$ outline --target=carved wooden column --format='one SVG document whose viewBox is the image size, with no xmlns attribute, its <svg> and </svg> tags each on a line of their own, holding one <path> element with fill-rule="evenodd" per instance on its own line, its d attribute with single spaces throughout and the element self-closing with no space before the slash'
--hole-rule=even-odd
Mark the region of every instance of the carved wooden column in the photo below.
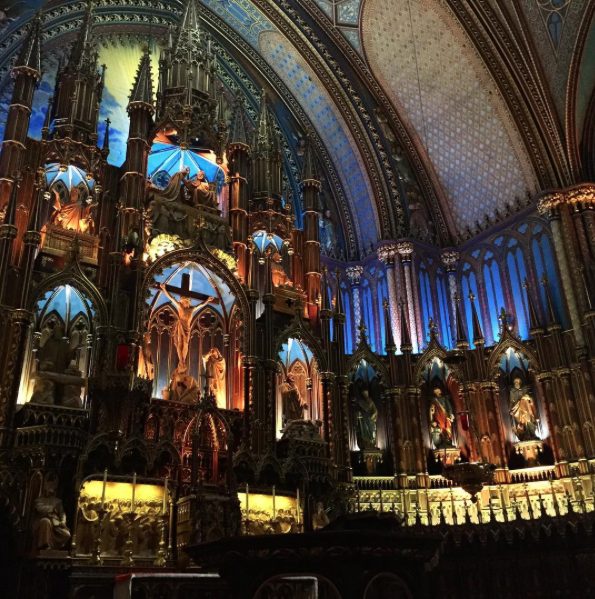
<svg viewBox="0 0 595 599">
<path fill-rule="evenodd" d="M 2 310 L 2 328 L 1 333 L 4 340 L 0 347 L 0 448 L 7 448 L 11 443 L 14 416 L 21 374 L 24 361 L 24 355 L 28 330 L 33 320 L 33 314 L 24 309 Z"/>
</svg>

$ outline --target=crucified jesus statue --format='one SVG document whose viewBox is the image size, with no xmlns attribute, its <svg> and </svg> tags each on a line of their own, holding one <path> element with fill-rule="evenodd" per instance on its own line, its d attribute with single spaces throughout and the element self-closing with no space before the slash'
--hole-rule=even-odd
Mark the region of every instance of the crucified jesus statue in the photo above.
<svg viewBox="0 0 595 599">
<path fill-rule="evenodd" d="M 177 310 L 178 314 L 178 319 L 174 328 L 173 335 L 173 340 L 177 351 L 178 359 L 178 370 L 187 370 L 187 363 L 189 348 L 191 322 L 194 314 L 207 305 L 216 299 L 213 297 L 209 297 L 203 302 L 196 305 L 192 305 L 189 297 L 182 296 L 179 302 L 171 295 L 167 289 L 165 284 L 161 283 L 160 287 Z"/>
</svg>

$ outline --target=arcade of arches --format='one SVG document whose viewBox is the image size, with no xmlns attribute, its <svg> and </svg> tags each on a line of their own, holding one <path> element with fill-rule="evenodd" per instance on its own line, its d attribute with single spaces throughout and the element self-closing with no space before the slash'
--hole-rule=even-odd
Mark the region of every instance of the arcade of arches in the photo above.
<svg viewBox="0 0 595 599">
<path fill-rule="evenodd" d="M 3 586 L 14 598 L 319 598 L 515 597 L 588 596 L 593 595 L 595 482 L 595 3 L 576 0 L 443 0 L 76 0 L 6 0 L 0 16 L 0 565 Z"/>
</svg>

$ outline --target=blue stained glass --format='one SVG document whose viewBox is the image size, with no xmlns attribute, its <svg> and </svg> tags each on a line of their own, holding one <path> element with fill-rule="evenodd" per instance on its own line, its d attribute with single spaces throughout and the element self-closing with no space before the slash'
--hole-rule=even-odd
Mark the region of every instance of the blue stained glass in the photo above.
<svg viewBox="0 0 595 599">
<path fill-rule="evenodd" d="M 378 318 L 380 337 L 378 340 L 378 353 L 385 354 L 386 337 L 384 313 L 384 308 L 383 306 L 384 300 L 388 298 L 387 283 L 383 272 L 379 273 L 377 288 L 378 290 Z"/>
<path fill-rule="evenodd" d="M 508 252 L 507 260 L 513 297 L 514 307 L 514 315 L 516 319 L 518 333 L 521 339 L 528 339 L 528 330 L 525 292 L 524 294 L 523 283 L 526 276 L 526 271 L 523 256 L 520 248 Z"/>
<path fill-rule="evenodd" d="M 477 287 L 475 274 L 472 272 L 462 278 L 462 283 L 464 314 L 466 319 L 467 333 L 468 340 L 471 348 L 475 347 L 473 340 L 473 324 L 471 300 L 470 300 L 469 295 L 472 291 L 477 297 Z"/>
<path fill-rule="evenodd" d="M 445 283 L 443 277 L 439 274 L 437 278 L 437 283 L 438 299 L 440 312 L 439 321 L 440 325 L 439 330 L 439 338 L 443 346 L 448 349 L 452 349 L 450 316 L 449 311 L 449 301 Z"/>
<path fill-rule="evenodd" d="M 349 291 L 343 283 L 341 286 L 341 291 L 343 303 L 343 307 L 346 319 L 345 324 L 345 349 L 346 353 L 352 353 L 353 349 L 353 340 L 354 336 L 353 323 L 353 319 L 351 303 L 351 297 Z"/>
<path fill-rule="evenodd" d="M 363 308 L 364 321 L 367 327 L 368 338 L 371 349 L 375 351 L 376 347 L 374 329 L 374 315 L 372 301 L 372 294 L 367 280 L 364 280 L 362 292 Z"/>
<path fill-rule="evenodd" d="M 498 265 L 494 259 L 489 263 L 485 262 L 483 270 L 485 285 L 485 290 L 487 297 L 489 314 L 491 329 L 491 342 L 497 342 L 499 339 L 499 324 L 498 315 L 501 308 L 505 306 L 504 296 L 502 290 L 502 284 Z"/>
<path fill-rule="evenodd" d="M 435 317 L 432 299 L 429 275 L 423 263 L 420 269 L 420 291 L 422 306 L 422 313 L 423 323 L 422 325 L 424 333 L 424 338 L 425 340 L 429 326 L 429 319 Z"/>
</svg>

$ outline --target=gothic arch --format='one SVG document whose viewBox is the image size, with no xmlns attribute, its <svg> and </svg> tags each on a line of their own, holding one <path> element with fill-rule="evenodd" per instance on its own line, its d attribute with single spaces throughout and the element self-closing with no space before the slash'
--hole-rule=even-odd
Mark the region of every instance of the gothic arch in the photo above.
<svg viewBox="0 0 595 599">
<path fill-rule="evenodd" d="M 223 261 L 219 259 L 210 252 L 199 237 L 197 244 L 190 248 L 179 249 L 171 252 L 160 258 L 151 265 L 146 272 L 142 287 L 143 292 L 139 294 L 137 313 L 143 315 L 141 320 L 144 324 L 149 320 L 148 307 L 145 301 L 146 294 L 153 279 L 166 268 L 175 264 L 182 264 L 186 262 L 191 262 L 209 269 L 222 278 L 229 287 L 236 299 L 236 304 L 240 311 L 243 322 L 248 323 L 250 318 L 250 304 L 242 286 Z M 249 327 L 245 327 L 242 337 L 242 352 L 246 354 L 250 344 L 250 332 Z"/>
<path fill-rule="evenodd" d="M 537 354 L 526 344 L 518 340 L 508 333 L 506 333 L 494 348 L 488 360 L 487 367 L 487 371 L 493 378 L 497 377 L 498 370 L 501 359 L 508 349 L 512 349 L 521 354 L 529 361 L 529 369 L 537 373 L 541 371 L 541 365 Z"/>
<path fill-rule="evenodd" d="M 291 338 L 293 338 L 306 343 L 306 344 L 312 352 L 318 366 L 320 373 L 326 372 L 328 368 L 327 360 L 323 348 L 311 332 L 306 329 L 302 320 L 301 316 L 297 316 L 293 323 L 287 328 L 282 331 L 277 337 L 275 341 L 276 354 L 278 355 L 282 350 L 282 345 Z"/>
<path fill-rule="evenodd" d="M 366 361 L 372 366 L 384 387 L 388 389 L 391 385 L 391 380 L 389 372 L 385 364 L 376 354 L 372 352 L 367 343 L 364 344 L 360 344 L 353 355 L 348 360 L 346 366 L 346 371 L 348 375 L 355 371 L 362 360 Z"/>
</svg>

